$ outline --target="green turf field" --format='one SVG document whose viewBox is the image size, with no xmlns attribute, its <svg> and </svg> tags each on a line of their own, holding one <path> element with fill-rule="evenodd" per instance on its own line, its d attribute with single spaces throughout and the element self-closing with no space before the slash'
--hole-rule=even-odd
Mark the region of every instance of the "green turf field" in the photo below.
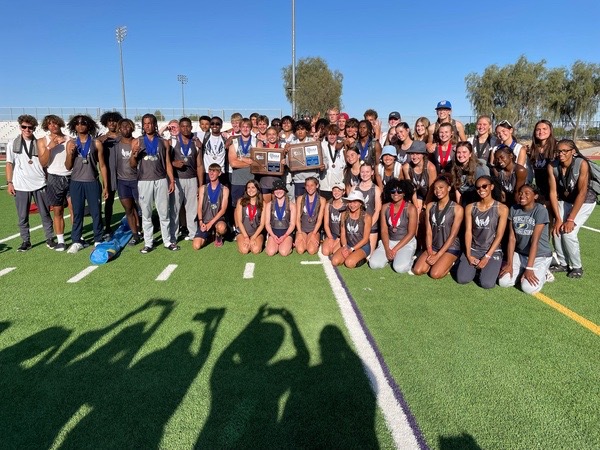
<svg viewBox="0 0 600 450">
<path fill-rule="evenodd" d="M 128 248 L 115 260 L 103 265 L 76 283 L 66 282 L 89 266 L 89 248 L 74 255 L 47 250 L 41 229 L 32 233 L 33 250 L 23 254 L 15 252 L 19 238 L 0 243 L 0 269 L 16 268 L 0 278 L 0 440 L 5 448 L 216 448 L 249 447 L 393 448 L 394 444 L 321 265 L 304 265 L 300 262 L 319 258 L 294 255 L 287 258 L 238 255 L 232 243 L 193 252 L 189 242 L 182 242 L 182 251 L 174 253 L 161 248 L 142 256 L 137 248 Z M 439 280 L 392 273 L 390 269 L 373 271 L 366 267 L 340 271 L 430 448 L 524 448 L 600 448 L 600 362 L 600 336 L 537 299 L 514 289 L 483 290 L 473 285 L 460 286 L 450 279 Z M 594 324 L 600 324 L 599 281 L 600 264 L 593 251 L 599 247 L 600 233 L 581 230 L 585 276 L 579 281 L 560 276 L 542 292 Z M 18 232 L 13 200 L 0 189 L 0 240 Z M 166 282 L 155 279 L 169 264 L 178 265 Z M 242 278 L 247 262 L 255 263 L 253 279 Z M 586 225 L 600 229 L 599 208 Z M 31 226 L 39 225 L 39 216 L 33 215 Z"/>
</svg>

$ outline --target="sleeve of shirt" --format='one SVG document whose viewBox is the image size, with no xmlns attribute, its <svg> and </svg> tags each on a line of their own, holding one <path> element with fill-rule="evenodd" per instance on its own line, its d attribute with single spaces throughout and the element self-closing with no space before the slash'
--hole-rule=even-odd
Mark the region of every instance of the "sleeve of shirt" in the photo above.
<svg viewBox="0 0 600 450">
<path fill-rule="evenodd" d="M 544 224 L 549 223 L 549 214 L 546 208 L 540 204 L 537 204 L 536 210 L 533 215 L 536 224 Z"/>
<path fill-rule="evenodd" d="M 14 165 L 15 155 L 13 149 L 14 142 L 12 141 L 7 144 L 6 159 L 7 163 L 13 163 Z"/>
</svg>

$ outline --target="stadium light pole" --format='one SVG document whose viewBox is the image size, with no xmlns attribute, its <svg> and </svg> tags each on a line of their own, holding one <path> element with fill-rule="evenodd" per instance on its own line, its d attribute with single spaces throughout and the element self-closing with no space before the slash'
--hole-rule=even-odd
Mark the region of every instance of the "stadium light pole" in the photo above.
<svg viewBox="0 0 600 450">
<path fill-rule="evenodd" d="M 182 116 L 185 116 L 185 110 L 184 91 L 184 84 L 186 84 L 188 80 L 187 76 L 185 75 L 178 75 L 177 78 L 180 83 L 181 83 L 182 95 Z"/>
<path fill-rule="evenodd" d="M 296 67 L 295 44 L 295 0 L 292 0 L 292 117 L 296 120 Z"/>
<path fill-rule="evenodd" d="M 123 58 L 122 47 L 122 43 L 127 33 L 127 29 L 126 26 L 120 26 L 116 28 L 116 38 L 119 46 L 120 58 L 121 83 L 122 91 L 123 103 L 123 107 L 124 117 L 127 117 L 126 100 L 125 88 L 124 73 Z"/>
</svg>

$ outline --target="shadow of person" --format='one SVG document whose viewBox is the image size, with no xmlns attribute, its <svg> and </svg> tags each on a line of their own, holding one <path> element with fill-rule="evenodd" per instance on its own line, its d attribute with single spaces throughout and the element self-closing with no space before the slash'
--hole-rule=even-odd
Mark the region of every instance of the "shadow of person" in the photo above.
<svg viewBox="0 0 600 450">
<path fill-rule="evenodd" d="M 283 395 L 290 387 L 296 377 L 302 376 L 308 365 L 309 353 L 292 314 L 285 309 L 273 309 L 263 305 L 251 321 L 223 352 L 218 359 L 211 375 L 211 405 L 209 415 L 196 444 L 196 448 L 268 448 L 284 446 L 278 424 L 279 403 Z M 274 319 L 284 323 L 290 331 L 296 354 L 287 359 L 274 359 L 284 341 L 286 328 Z"/>
<path fill-rule="evenodd" d="M 0 323 L 0 333 L 1 333 L 10 327 L 11 323 L 7 321 L 3 321 L 1 322 Z"/>
<path fill-rule="evenodd" d="M 462 433 L 461 435 L 451 436 L 439 436 L 439 446 L 440 450 L 481 450 L 481 447 L 477 443 L 473 436 L 466 433 Z"/>
<path fill-rule="evenodd" d="M 321 363 L 310 368 L 304 378 L 300 379 L 293 386 L 285 408 L 281 425 L 288 438 L 289 446 L 296 448 L 345 448 L 370 449 L 379 448 L 375 430 L 376 399 L 360 359 L 350 347 L 340 329 L 333 325 L 326 325 L 321 332 L 319 340 L 321 356 Z"/>
<path fill-rule="evenodd" d="M 44 427 L 55 430 L 61 427 L 63 422 L 63 416 L 58 412 L 45 410 L 45 404 L 39 404 L 40 400 L 54 394 L 54 390 L 61 388 L 60 384 L 53 376 L 53 371 L 48 362 L 69 338 L 71 331 L 61 327 L 51 327 L 31 335 L 17 343 L 0 351 L 0 410 L 0 441 L 3 447 L 16 448 L 38 448 L 42 446 L 36 438 L 37 434 L 36 429 L 40 427 L 40 422 L 44 422 Z"/>
<path fill-rule="evenodd" d="M 61 439 L 61 433 L 66 424 L 86 405 L 92 407 L 105 393 L 102 386 L 109 385 L 126 368 L 137 352 L 166 318 L 173 309 L 173 301 L 153 300 L 103 328 L 86 332 L 63 348 L 72 331 L 56 327 L 40 332 L 1 352 L 0 358 L 14 361 L 9 365 L 0 363 L 0 371 L 11 369 L 13 373 L 0 373 L 2 381 L 6 381 L 9 395 L 1 398 L 10 398 L 11 402 L 3 402 L 3 406 L 8 403 L 11 409 L 8 420 L 0 420 L 3 426 L 9 427 L 8 434 L 0 433 L 3 446 L 17 448 L 48 448 Z M 143 311 L 153 307 L 161 308 L 161 313 L 156 321 L 145 330 L 145 322 L 135 323 L 123 329 L 110 341 L 88 354 L 105 335 Z"/>
<path fill-rule="evenodd" d="M 225 313 L 225 309 L 208 309 L 203 313 L 196 315 L 194 320 L 204 324 L 204 329 L 197 351 L 193 352 L 194 333 L 190 331 L 180 334 L 169 345 L 142 358 L 130 368 L 122 367 L 115 373 L 114 367 L 109 368 L 112 376 L 104 381 L 101 387 L 96 389 L 92 412 L 85 416 L 69 434 L 61 447 L 65 449 L 97 448 L 159 448 L 165 426 L 187 392 L 191 384 L 204 365 L 210 352 L 219 324 Z"/>
</svg>

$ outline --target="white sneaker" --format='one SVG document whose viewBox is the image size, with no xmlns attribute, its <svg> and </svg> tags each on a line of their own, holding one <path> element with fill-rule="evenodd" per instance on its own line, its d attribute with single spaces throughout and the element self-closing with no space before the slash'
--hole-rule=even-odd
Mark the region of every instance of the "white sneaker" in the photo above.
<svg viewBox="0 0 600 450">
<path fill-rule="evenodd" d="M 548 283 L 554 282 L 555 281 L 555 277 L 551 271 L 550 273 L 549 269 L 546 273 L 545 280 Z"/>
<path fill-rule="evenodd" d="M 69 248 L 67 251 L 67 253 L 72 254 L 74 254 L 84 248 L 82 244 L 80 243 L 73 243 Z"/>
<path fill-rule="evenodd" d="M 183 239 L 186 241 L 191 241 L 193 240 L 193 236 L 188 235 L 189 236 L 187 236 Z"/>
</svg>

